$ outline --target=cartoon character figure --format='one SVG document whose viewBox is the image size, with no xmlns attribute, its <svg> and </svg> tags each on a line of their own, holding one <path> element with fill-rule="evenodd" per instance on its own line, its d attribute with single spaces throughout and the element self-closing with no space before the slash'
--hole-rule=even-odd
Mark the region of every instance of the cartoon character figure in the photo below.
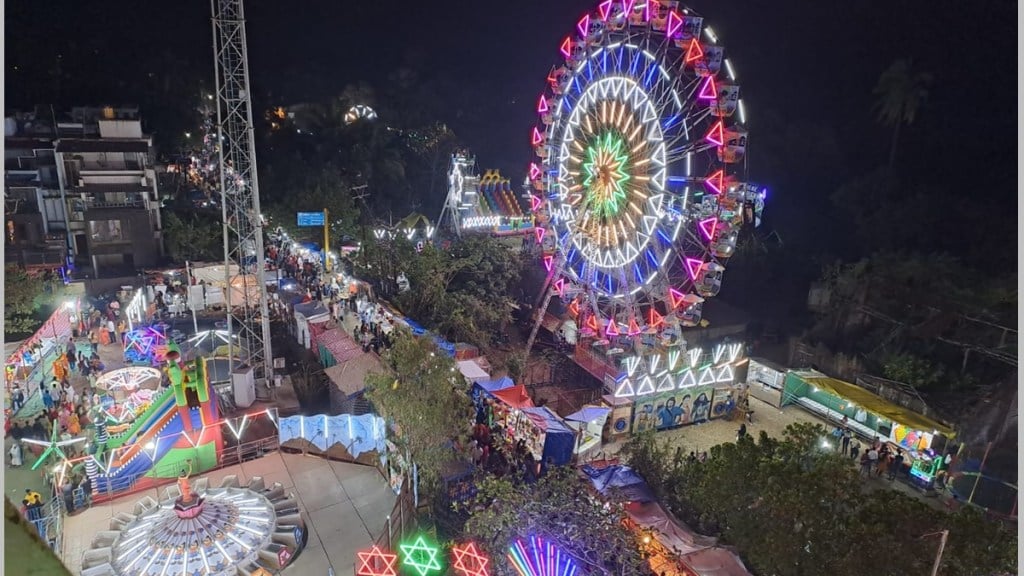
<svg viewBox="0 0 1024 576">
<path fill-rule="evenodd" d="M 707 421 L 711 403 L 706 393 L 701 392 L 694 403 L 692 422 L 697 423 Z"/>
<path fill-rule="evenodd" d="M 692 404 L 692 396 L 686 393 L 682 399 L 680 404 L 681 412 L 678 424 L 687 424 L 691 422 L 693 413 Z"/>
</svg>

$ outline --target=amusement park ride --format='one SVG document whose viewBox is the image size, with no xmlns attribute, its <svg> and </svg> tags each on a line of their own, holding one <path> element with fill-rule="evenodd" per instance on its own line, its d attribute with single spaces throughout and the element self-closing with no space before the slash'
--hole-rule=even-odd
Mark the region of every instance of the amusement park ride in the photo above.
<svg viewBox="0 0 1024 576">
<path fill-rule="evenodd" d="M 725 354 L 688 348 L 681 329 L 701 325 L 703 301 L 719 293 L 727 260 L 734 254 L 741 231 L 759 225 L 767 191 L 746 181 L 746 114 L 733 66 L 711 28 L 697 14 L 673 1 L 605 1 L 579 19 L 573 32 L 559 45 L 563 62 L 551 70 L 536 107 L 540 122 L 530 133 L 537 160 L 529 166 L 530 199 L 537 215 L 536 242 L 540 245 L 547 278 L 538 315 L 527 345 L 531 347 L 552 298 L 561 298 L 579 331 L 580 346 L 615 349 L 613 382 L 605 381 L 619 398 L 677 390 L 699 384 Z"/>
<path fill-rule="evenodd" d="M 452 155 L 448 173 L 448 194 L 438 221 L 441 227 L 453 233 L 455 237 L 461 237 L 463 233 L 486 233 L 497 235 L 525 234 L 533 230 L 534 217 L 524 210 L 509 180 L 502 177 L 497 170 L 487 170 L 482 177 L 477 171 L 475 158 L 463 150 Z"/>
</svg>

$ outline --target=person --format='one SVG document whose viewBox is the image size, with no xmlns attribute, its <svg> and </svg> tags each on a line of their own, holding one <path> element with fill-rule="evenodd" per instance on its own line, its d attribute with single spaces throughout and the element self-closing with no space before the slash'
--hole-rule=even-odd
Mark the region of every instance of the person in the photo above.
<svg viewBox="0 0 1024 576">
<path fill-rule="evenodd" d="M 22 466 L 23 463 L 22 454 L 21 442 L 14 441 L 9 452 L 11 460 L 11 466 L 16 468 Z"/>
<path fill-rule="evenodd" d="M 12 391 L 12 410 L 15 415 L 18 412 L 24 404 L 25 398 L 24 393 L 18 384 L 14 384 Z"/>
<path fill-rule="evenodd" d="M 45 388 L 43 392 L 42 399 L 45 409 L 48 411 L 54 406 L 54 401 L 49 388 Z"/>
<path fill-rule="evenodd" d="M 25 489 L 26 494 L 22 502 L 25 506 L 27 510 L 27 516 L 29 520 L 37 520 L 41 518 L 41 510 L 43 503 L 42 495 L 30 489 Z"/>
<path fill-rule="evenodd" d="M 902 452 L 902 449 L 898 449 L 897 452 L 889 469 L 889 473 L 888 478 L 890 481 L 894 481 L 896 477 L 902 470 L 902 465 L 904 460 L 904 456 Z"/>
<path fill-rule="evenodd" d="M 860 443 L 855 439 L 853 439 L 850 448 L 850 456 L 852 460 L 857 461 L 860 451 Z"/>
<path fill-rule="evenodd" d="M 873 445 L 868 451 L 866 455 L 868 460 L 868 473 L 876 469 L 879 459 L 879 452 Z"/>
<path fill-rule="evenodd" d="M 849 428 L 845 428 L 842 433 L 841 446 L 841 452 L 845 457 L 849 452 L 850 442 L 852 437 L 852 433 Z"/>
<path fill-rule="evenodd" d="M 702 463 L 706 462 L 708 458 L 708 454 L 707 451 L 702 451 L 699 457 L 698 458 L 698 462 Z"/>
<path fill-rule="evenodd" d="M 66 513 L 70 515 L 74 512 L 74 507 L 73 486 L 70 479 L 66 479 L 61 486 L 61 493 Z"/>
<path fill-rule="evenodd" d="M 741 424 L 737 433 L 737 443 L 741 439 L 746 436 L 747 432 L 746 423 L 741 423 Z"/>
</svg>

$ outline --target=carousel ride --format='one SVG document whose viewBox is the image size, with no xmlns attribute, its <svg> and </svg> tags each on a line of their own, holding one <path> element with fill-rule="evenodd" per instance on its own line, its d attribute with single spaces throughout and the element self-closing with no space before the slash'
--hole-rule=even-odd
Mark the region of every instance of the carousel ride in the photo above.
<svg viewBox="0 0 1024 576">
<path fill-rule="evenodd" d="M 296 501 L 278 482 L 267 489 L 262 478 L 254 477 L 246 487 L 240 487 L 235 476 L 226 476 L 218 488 L 207 488 L 207 478 L 196 479 L 194 485 L 183 475 L 177 485 L 166 490 L 164 501 L 158 502 L 149 496 L 137 502 L 132 513 L 121 513 L 111 519 L 108 530 L 98 531 L 82 562 L 82 574 L 89 576 L 161 576 L 172 574 L 191 576 L 247 576 L 259 574 L 276 574 L 291 562 L 304 545 L 305 527 Z"/>
<path fill-rule="evenodd" d="M 720 292 L 726 265 L 743 233 L 760 224 L 766 190 L 747 181 L 745 111 L 734 69 L 713 31 L 699 15 L 673 1 L 605 1 L 579 19 L 574 31 L 559 45 L 563 61 L 550 71 L 547 88 L 536 102 L 540 123 L 532 129 L 531 141 L 538 159 L 529 168 L 531 200 L 539 217 L 535 235 L 548 276 L 530 347 L 553 297 L 561 299 L 579 336 L 579 346 L 596 346 L 608 353 L 615 396 L 625 397 L 670 391 L 702 381 L 695 371 L 716 362 L 711 352 L 688 350 L 681 329 L 702 325 L 703 303 Z"/>
<path fill-rule="evenodd" d="M 89 458 L 85 459 L 85 473 L 91 480 L 94 494 L 114 494 L 130 488 L 142 477 L 173 478 L 180 474 L 181 462 L 189 461 L 200 471 L 216 467 L 223 444 L 216 399 L 212 397 L 207 375 L 206 360 L 202 358 L 186 363 L 182 363 L 180 348 L 171 340 L 167 345 L 165 375 L 153 368 L 141 367 L 124 368 L 105 375 L 96 385 L 106 393 L 96 398 L 90 411 L 90 420 L 96 427 L 95 441 Z M 154 379 L 162 385 L 152 389 L 142 387 L 142 383 Z"/>
</svg>

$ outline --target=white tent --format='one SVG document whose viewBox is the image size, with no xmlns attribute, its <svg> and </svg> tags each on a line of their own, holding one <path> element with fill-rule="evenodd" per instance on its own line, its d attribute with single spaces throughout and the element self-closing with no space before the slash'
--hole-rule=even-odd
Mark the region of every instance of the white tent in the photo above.
<svg viewBox="0 0 1024 576">
<path fill-rule="evenodd" d="M 469 382 L 474 383 L 491 380 L 490 375 L 476 362 L 472 360 L 462 360 L 457 362 L 458 369 Z"/>
</svg>

